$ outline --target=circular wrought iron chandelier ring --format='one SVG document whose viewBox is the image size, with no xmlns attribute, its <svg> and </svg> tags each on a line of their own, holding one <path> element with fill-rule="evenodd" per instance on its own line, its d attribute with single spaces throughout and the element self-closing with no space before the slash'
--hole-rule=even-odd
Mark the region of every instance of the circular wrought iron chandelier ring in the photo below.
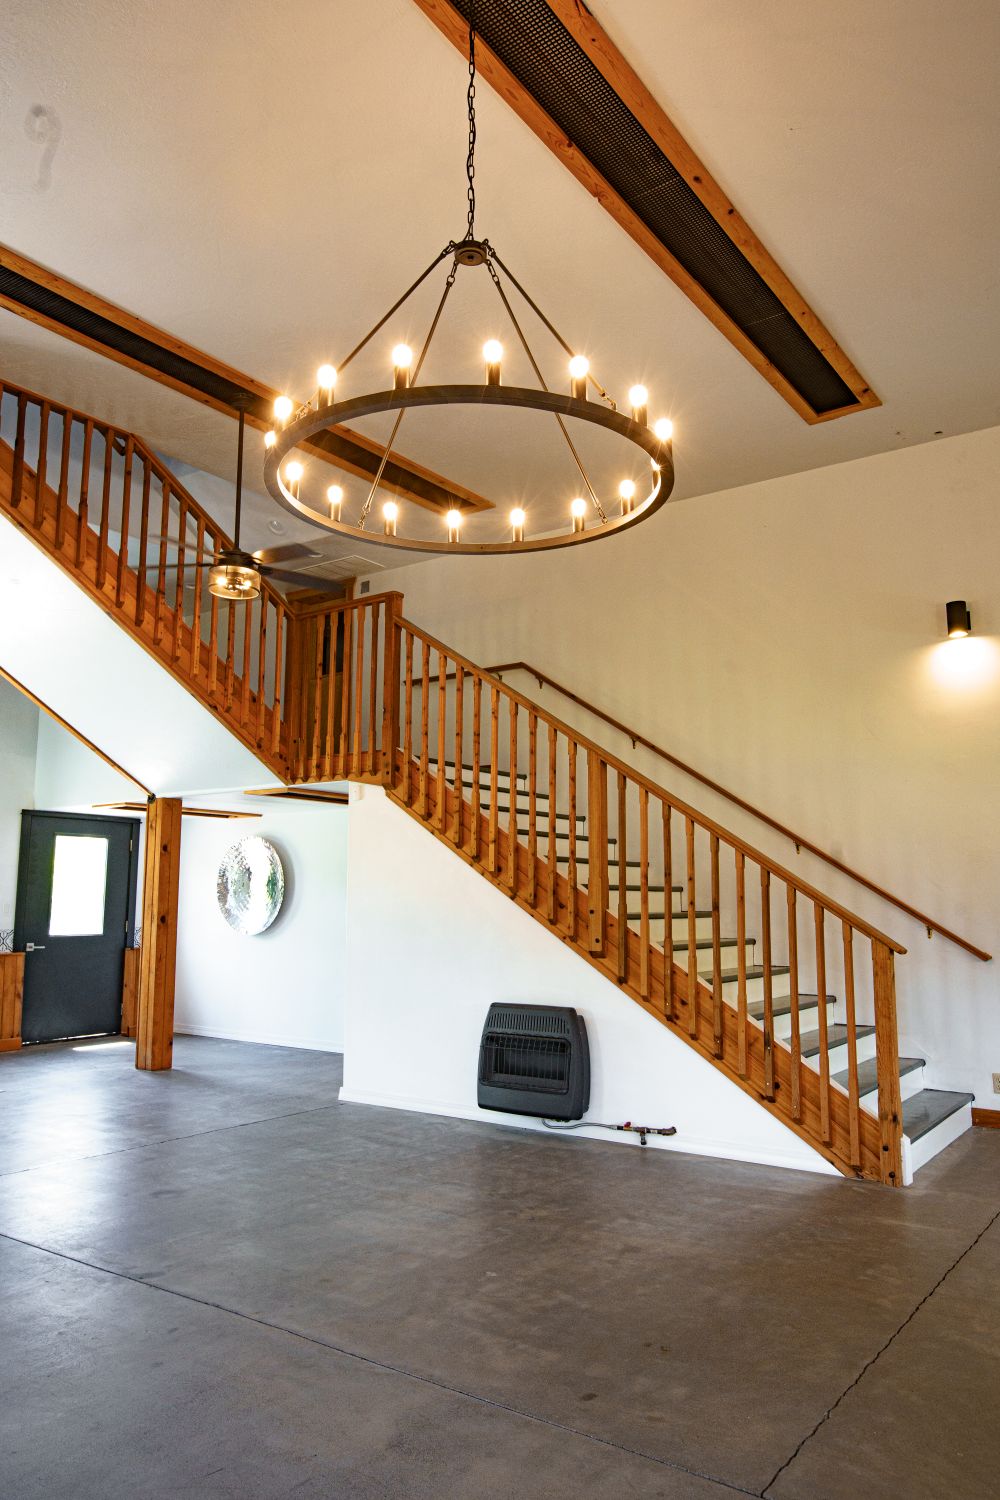
<svg viewBox="0 0 1000 1500">
<path fill-rule="evenodd" d="M 269 494 L 289 512 L 330 533 L 406 550 L 448 554 L 505 554 L 548 550 L 606 538 L 648 519 L 668 501 L 674 482 L 672 442 L 660 440 L 652 429 L 622 413 L 586 399 L 538 389 L 497 385 L 449 384 L 398 388 L 308 408 L 276 432 L 274 445 L 267 450 L 263 477 Z M 590 422 L 624 437 L 649 457 L 651 482 L 650 492 L 623 515 L 571 532 L 530 537 L 518 541 L 475 542 L 425 540 L 373 531 L 368 534 L 355 523 L 333 518 L 307 504 L 297 493 L 298 485 L 289 486 L 281 472 L 282 463 L 299 444 L 332 425 L 386 412 L 404 412 L 413 407 L 476 405 L 531 409 Z"/>
</svg>

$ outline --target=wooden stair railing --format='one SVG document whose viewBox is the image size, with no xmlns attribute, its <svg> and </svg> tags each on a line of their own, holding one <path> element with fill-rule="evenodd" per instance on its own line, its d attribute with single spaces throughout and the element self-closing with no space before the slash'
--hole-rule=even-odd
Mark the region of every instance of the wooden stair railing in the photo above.
<svg viewBox="0 0 1000 1500">
<path fill-rule="evenodd" d="M 990 962 L 993 956 L 851 867 L 732 791 L 702 773 L 641 733 L 625 724 L 530 663 L 519 661 L 488 666 L 485 670 L 499 679 L 512 672 L 523 672 L 536 680 L 540 687 L 548 687 L 592 716 L 603 722 L 630 741 L 634 749 L 641 746 L 760 821 L 793 843 L 797 852 L 804 849 L 925 926 L 929 938 L 934 932 L 984 962 Z"/>
<path fill-rule="evenodd" d="M 315 678 L 299 697 L 299 719 L 292 737 L 293 774 L 298 780 L 347 778 L 382 782 L 389 796 L 476 869 L 847 1175 L 903 1185 L 902 1132 L 894 969 L 899 943 L 401 616 L 399 595 L 392 594 L 314 610 L 299 641 L 298 675 Z M 878 1117 L 861 1107 L 859 1079 L 863 1045 L 874 1047 L 878 1084 Z"/>
<path fill-rule="evenodd" d="M 136 436 L 6 383 L 0 387 L 0 508 L 251 749 L 287 781 L 380 780 L 391 798 L 844 1173 L 902 1185 L 902 1131 L 894 971 L 901 945 L 487 672 L 402 618 L 400 594 L 390 594 L 295 609 L 266 584 L 253 606 L 208 597 L 202 569 L 186 593 L 187 548 L 225 548 L 229 539 Z M 879 1116 L 860 1106 L 859 1066 L 874 1045 Z M 149 544 L 158 535 L 183 539 L 177 574 L 168 578 L 166 543 Z"/>
<path fill-rule="evenodd" d="M 277 774 L 285 776 L 288 763 L 286 655 L 295 615 L 283 597 L 264 581 L 260 596 L 251 602 L 229 602 L 209 595 L 205 569 L 191 568 L 195 553 L 212 553 L 231 545 L 229 538 L 151 450 L 133 434 L 6 382 L 0 384 L 0 511 L 44 549 L 55 562 Z M 176 551 L 159 539 L 170 536 L 182 543 Z"/>
</svg>

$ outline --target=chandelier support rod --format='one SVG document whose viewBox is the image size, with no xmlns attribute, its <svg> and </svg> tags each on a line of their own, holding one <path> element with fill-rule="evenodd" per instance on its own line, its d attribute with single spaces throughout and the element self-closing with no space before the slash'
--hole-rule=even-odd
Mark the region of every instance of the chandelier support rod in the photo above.
<svg viewBox="0 0 1000 1500">
<path fill-rule="evenodd" d="M 566 353 L 570 357 L 579 352 L 570 346 L 513 274 L 491 244 L 490 249 L 492 257 L 518 292 Z M 613 410 L 617 410 L 617 404 L 593 374 L 588 372 L 588 378 L 599 394 L 610 406 Z"/>
<path fill-rule="evenodd" d="M 359 354 L 371 339 L 409 298 L 423 282 L 452 250 L 453 246 L 450 242 L 434 259 L 408 289 L 370 330 L 347 356 L 335 367 L 341 372 Z"/>
<path fill-rule="evenodd" d="M 529 361 L 543 391 L 548 389 L 540 368 L 528 343 L 525 335 L 507 297 L 495 268 L 488 259 L 487 265 L 491 278 Z M 602 523 L 606 522 L 607 517 L 562 417 L 556 413 L 555 419 L 586 486 Z"/>
<path fill-rule="evenodd" d="M 246 411 L 245 400 L 239 405 L 237 458 L 234 518 L 234 549 L 238 551 L 240 547 L 240 539 L 244 458 L 245 417 Z"/>
<path fill-rule="evenodd" d="M 400 409 L 396 417 L 368 495 L 364 503 L 358 523 L 358 529 L 363 531 L 376 493 L 380 484 L 406 409 Z M 457 265 L 453 265 L 446 281 L 445 286 L 415 366 L 411 383 L 415 384 L 441 317 L 446 302 L 457 275 Z"/>
</svg>

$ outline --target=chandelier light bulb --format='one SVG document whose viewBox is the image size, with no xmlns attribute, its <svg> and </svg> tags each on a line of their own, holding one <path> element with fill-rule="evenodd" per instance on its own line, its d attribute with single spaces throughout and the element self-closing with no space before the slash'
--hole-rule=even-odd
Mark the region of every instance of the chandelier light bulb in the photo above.
<svg viewBox="0 0 1000 1500">
<path fill-rule="evenodd" d="M 395 536 L 397 524 L 399 509 L 398 505 L 392 501 L 387 501 L 383 506 L 384 534 L 388 536 Z"/>
<path fill-rule="evenodd" d="M 280 424 L 285 424 L 291 416 L 293 409 L 293 402 L 287 395 L 282 395 L 275 398 L 273 409 L 275 420 Z"/>
<path fill-rule="evenodd" d="M 449 542 L 457 542 L 459 538 L 459 533 L 463 518 L 461 511 L 454 509 L 450 509 L 446 514 L 445 518 L 448 534 L 448 538 Z"/>
<path fill-rule="evenodd" d="M 672 438 L 673 434 L 673 424 L 671 420 L 667 418 L 659 418 L 654 425 L 654 433 L 661 443 L 669 442 Z"/>
<path fill-rule="evenodd" d="M 276 442 L 276 434 L 272 429 L 264 433 L 264 446 L 266 450 L 268 450 L 274 447 Z"/>
<path fill-rule="evenodd" d="M 339 485 L 335 484 L 328 487 L 326 493 L 330 508 L 331 519 L 340 522 L 344 493 L 343 488 Z"/>
<path fill-rule="evenodd" d="M 482 353 L 486 368 L 487 385 L 499 385 L 503 352 L 501 343 L 496 339 L 491 338 L 484 343 Z"/>
<path fill-rule="evenodd" d="M 290 460 L 285 467 L 285 480 L 297 491 L 299 483 L 304 473 L 304 467 L 302 463 L 296 460 Z"/>
<path fill-rule="evenodd" d="M 631 387 L 628 393 L 628 398 L 632 413 L 633 420 L 643 426 L 648 425 L 648 392 L 645 386 L 637 384 Z"/>
<path fill-rule="evenodd" d="M 621 512 L 623 515 L 631 513 L 636 490 L 636 485 L 631 479 L 624 479 L 619 486 L 619 494 L 621 502 Z"/>
<path fill-rule="evenodd" d="M 400 343 L 395 346 L 392 351 L 392 360 L 394 376 L 394 385 L 396 389 L 404 389 L 409 385 L 410 369 L 413 358 L 412 350 L 408 345 Z"/>
<path fill-rule="evenodd" d="M 323 363 L 317 371 L 317 384 L 319 389 L 321 405 L 332 405 L 334 398 L 334 393 L 337 380 L 337 371 L 330 363 Z"/>
<path fill-rule="evenodd" d="M 569 362 L 569 372 L 571 379 L 571 395 L 576 399 L 586 399 L 587 393 L 587 379 L 589 371 L 589 361 L 584 355 L 574 355 Z"/>
<path fill-rule="evenodd" d="M 587 509 L 587 501 L 581 497 L 577 497 L 572 500 L 570 508 L 574 533 L 582 532 L 585 527 L 585 520 Z"/>
<path fill-rule="evenodd" d="M 509 518 L 512 530 L 512 541 L 515 543 L 521 543 L 524 539 L 524 528 L 526 517 L 524 509 L 516 507 L 511 510 Z"/>
</svg>

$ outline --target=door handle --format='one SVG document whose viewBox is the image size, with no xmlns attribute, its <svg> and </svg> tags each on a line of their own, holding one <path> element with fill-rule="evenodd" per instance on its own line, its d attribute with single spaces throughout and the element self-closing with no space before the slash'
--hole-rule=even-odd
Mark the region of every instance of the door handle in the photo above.
<svg viewBox="0 0 1000 1500">
<path fill-rule="evenodd" d="M 45 945 L 38 945 L 31 942 L 26 942 L 25 947 L 25 952 L 28 953 L 40 951 L 44 950 Z"/>
</svg>

